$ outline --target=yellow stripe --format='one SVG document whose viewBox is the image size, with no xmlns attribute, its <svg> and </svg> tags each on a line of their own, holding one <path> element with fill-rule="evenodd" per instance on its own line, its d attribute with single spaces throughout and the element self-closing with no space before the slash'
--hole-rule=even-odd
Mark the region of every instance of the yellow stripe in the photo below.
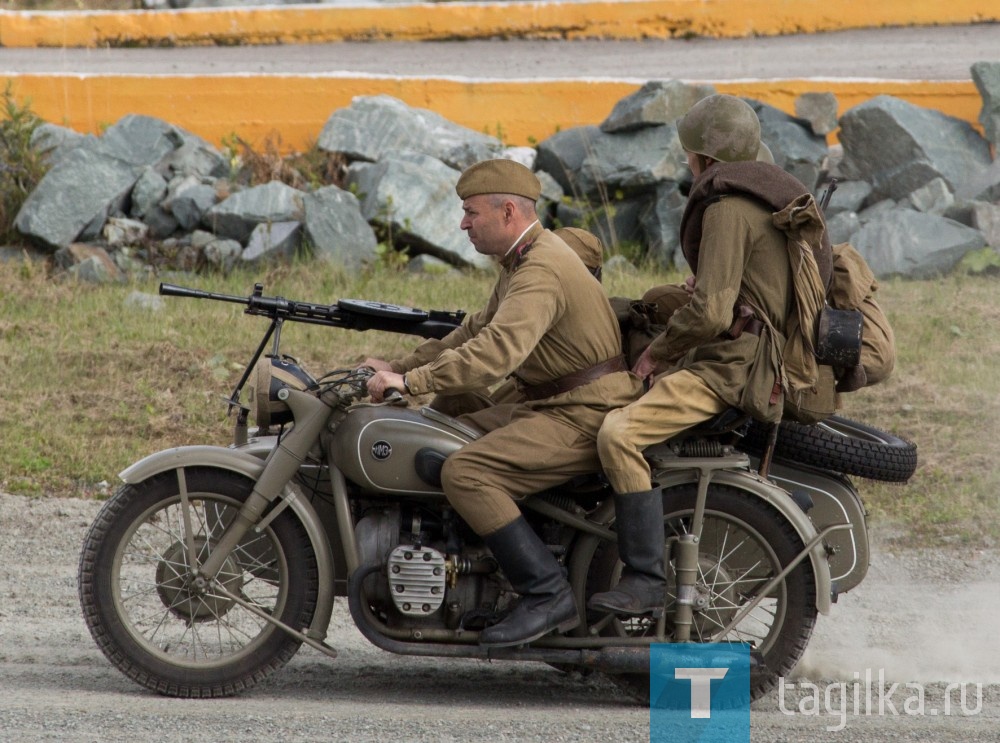
<svg viewBox="0 0 1000 743">
<path fill-rule="evenodd" d="M 349 106 L 354 96 L 388 94 L 416 107 L 431 109 L 457 124 L 497 136 L 510 145 L 533 145 L 559 130 L 602 122 L 618 100 L 638 89 L 637 82 L 530 81 L 511 82 L 320 76 L 121 76 L 19 75 L 6 77 L 0 74 L 0 89 L 10 83 L 16 100 L 30 99 L 31 109 L 45 120 L 82 132 L 98 134 L 107 126 L 130 113 L 151 115 L 191 131 L 216 144 L 232 133 L 258 146 L 272 133 L 280 134 L 282 151 L 306 149 L 317 137 L 333 111 Z M 832 92 L 839 101 L 840 113 L 881 93 L 896 96 L 924 107 L 933 108 L 975 124 L 982 102 L 972 81 L 848 81 L 780 80 L 717 83 L 718 91 L 751 97 L 793 114 L 795 97 L 804 92 Z"/>
<path fill-rule="evenodd" d="M 417 40 L 494 37 L 656 39 L 696 36 L 731 37 L 819 32 L 870 27 L 959 24 L 1000 21 L 1000 4 L 993 0 L 879 0 L 865 3 L 828 0 L 638 0 L 629 2 L 507 3 L 436 3 L 358 7 L 227 8 L 178 11 L 122 11 L 22 12 L 0 11 L 0 47 L 101 47 L 105 46 L 299 43 L 353 40 Z"/>
</svg>

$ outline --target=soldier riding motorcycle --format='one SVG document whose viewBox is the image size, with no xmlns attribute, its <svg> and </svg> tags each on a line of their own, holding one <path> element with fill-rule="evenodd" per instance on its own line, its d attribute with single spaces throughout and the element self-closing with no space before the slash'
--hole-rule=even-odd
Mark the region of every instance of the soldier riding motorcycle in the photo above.
<svg viewBox="0 0 1000 743">
<path fill-rule="evenodd" d="M 270 318 L 268 328 L 227 403 L 236 412 L 233 443 L 227 447 L 196 445 L 167 449 L 140 460 L 121 473 L 123 484 L 104 506 L 86 536 L 80 560 L 79 591 L 86 623 L 106 658 L 135 682 L 165 695 L 187 697 L 229 696 L 251 687 L 281 668 L 303 643 L 335 658 L 328 634 L 335 598 L 346 597 L 352 619 L 368 641 L 389 652 L 419 656 L 541 661 L 562 669 L 601 670 L 644 701 L 648 698 L 649 645 L 662 642 L 748 643 L 752 651 L 751 695 L 758 698 L 794 667 L 806 646 L 818 615 L 865 577 L 869 556 L 864 507 L 848 475 L 899 481 L 908 479 L 917 462 L 914 445 L 861 424 L 834 417 L 816 427 L 786 424 L 769 431 L 734 410 L 645 452 L 663 492 L 664 562 L 668 579 L 661 612 L 627 618 L 587 609 L 588 596 L 614 588 L 621 575 L 612 492 L 600 475 L 580 478 L 528 498 L 521 504 L 525 517 L 567 573 L 581 622 L 574 629 L 515 647 L 482 647 L 478 633 L 504 615 L 515 594 L 487 547 L 450 507 L 439 486 L 443 461 L 481 433 L 436 410 L 366 402 L 367 371 L 348 368 L 313 377 L 279 347 L 284 322 L 301 322 L 355 330 L 376 329 L 440 338 L 461 322 L 462 314 L 350 300 L 324 305 L 264 296 L 259 284 L 251 297 L 234 297 L 161 284 L 160 293 L 243 303 L 248 314 Z"/>
</svg>

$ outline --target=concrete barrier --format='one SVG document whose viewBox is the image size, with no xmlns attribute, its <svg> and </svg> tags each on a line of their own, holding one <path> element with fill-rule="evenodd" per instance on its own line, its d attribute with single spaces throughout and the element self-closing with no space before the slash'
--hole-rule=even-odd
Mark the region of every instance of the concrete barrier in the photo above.
<svg viewBox="0 0 1000 743">
<path fill-rule="evenodd" d="M 258 146 L 270 135 L 278 134 L 283 151 L 307 149 L 333 111 L 348 106 L 354 96 L 389 94 L 413 106 L 431 109 L 454 122 L 495 136 L 512 145 L 532 144 L 568 127 L 601 123 L 618 100 L 637 90 L 641 81 L 538 80 L 530 83 L 465 80 L 321 75 L 317 76 L 252 75 L 220 76 L 30 75 L 0 75 L 0 86 L 10 85 L 16 100 L 30 99 L 32 110 L 46 120 L 89 133 L 96 133 L 128 113 L 146 114 L 177 124 L 217 144 L 233 133 Z M 720 92 L 751 97 L 793 114 L 795 97 L 805 92 L 831 92 L 837 96 L 841 112 L 879 94 L 889 94 L 976 123 L 982 103 L 974 82 L 773 80 L 714 83 Z"/>
<path fill-rule="evenodd" d="M 817 0 L 639 0 L 623 2 L 543 2 L 510 4 L 501 2 L 347 6 L 296 6 L 155 11 L 0 12 L 0 47 L 77 47 L 303 43 L 348 40 L 416 40 L 499 37 L 640 39 L 697 36 L 732 37 L 825 31 L 894 25 L 954 24 L 1000 20 L 1000 4 L 995 0 L 950 0 L 947 4 L 925 0 L 884 0 L 865 4 Z M 530 144 L 568 127 L 601 122 L 618 100 L 637 89 L 643 81 L 538 80 L 530 83 L 483 80 L 345 75 L 223 75 L 169 76 L 4 74 L 0 51 L 0 86 L 10 84 L 16 99 L 30 98 L 33 110 L 47 120 L 93 134 L 129 113 L 143 113 L 170 121 L 217 143 L 234 133 L 257 145 L 273 134 L 280 136 L 283 150 L 302 150 L 314 140 L 330 114 L 359 95 L 390 94 L 414 106 L 429 108 L 459 124 L 499 136 L 512 145 Z M 795 97 L 804 92 L 832 92 L 838 97 L 841 112 L 878 94 L 891 94 L 976 124 L 982 102 L 971 80 L 941 81 L 810 80 L 710 81 L 722 92 L 750 96 L 793 114 Z"/>
<path fill-rule="evenodd" d="M 659 39 L 697 36 L 718 37 L 763 36 L 891 26 L 960 24 L 1000 21 L 1000 4 L 993 0 L 881 0 L 863 3 L 826 0 L 631 0 L 623 2 L 542 2 L 513 4 L 502 2 L 461 2 L 342 6 L 297 6 L 147 11 L 0 12 L 0 47 L 81 47 L 299 43 L 357 40 L 433 40 L 468 38 L 560 38 Z"/>
</svg>

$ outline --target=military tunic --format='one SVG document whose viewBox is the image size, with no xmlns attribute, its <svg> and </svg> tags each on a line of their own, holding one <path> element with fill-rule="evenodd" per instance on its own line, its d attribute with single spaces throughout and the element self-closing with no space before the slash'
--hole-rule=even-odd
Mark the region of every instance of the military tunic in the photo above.
<svg viewBox="0 0 1000 743">
<path fill-rule="evenodd" d="M 593 367 L 622 354 L 619 326 L 602 287 L 568 246 L 549 231 L 536 225 L 524 238 L 525 243 L 502 258 L 500 275 L 488 304 L 441 341 L 422 344 L 413 354 L 392 364 L 395 371 L 405 371 L 411 393 L 478 391 L 514 375 L 522 385 L 538 385 Z M 486 434 L 450 456 L 442 471 L 443 490 L 455 508 L 478 534 L 490 534 L 521 515 L 514 500 L 599 468 L 595 437 L 608 410 L 633 402 L 641 393 L 641 382 L 629 372 L 615 372 L 550 398 L 497 405 L 460 417 Z M 415 367 L 409 365 L 427 356 L 429 348 L 437 351 L 433 359 Z"/>
<path fill-rule="evenodd" d="M 785 235 L 772 225 L 772 212 L 753 199 L 727 195 L 708 206 L 704 213 L 695 288 L 690 300 L 674 312 L 663 333 L 650 344 L 650 353 L 664 372 L 641 400 L 608 415 L 599 438 L 602 464 L 617 493 L 639 492 L 651 488 L 649 468 L 641 454 L 642 450 L 713 416 L 730 406 L 745 408 L 750 397 L 759 405 L 781 407 L 781 400 L 771 403 L 775 382 L 780 379 L 780 357 L 787 320 L 793 308 L 794 294 Z M 759 336 L 746 332 L 734 340 L 723 335 L 732 326 L 734 305 L 747 302 L 765 315 L 761 319 L 772 328 Z"/>
</svg>

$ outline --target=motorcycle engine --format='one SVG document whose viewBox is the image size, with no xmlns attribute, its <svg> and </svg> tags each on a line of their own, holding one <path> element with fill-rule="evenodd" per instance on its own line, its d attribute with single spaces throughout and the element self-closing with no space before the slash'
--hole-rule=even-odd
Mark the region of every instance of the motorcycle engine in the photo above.
<svg viewBox="0 0 1000 743">
<path fill-rule="evenodd" d="M 496 563 L 483 546 L 471 547 L 458 542 L 447 523 L 414 509 L 393 506 L 370 511 L 356 524 L 355 532 L 363 565 L 379 564 L 385 566 L 385 571 L 368 576 L 363 586 L 368 603 L 382 616 L 388 625 L 396 627 L 437 627 L 458 628 L 470 612 L 494 605 L 501 588 L 496 577 Z"/>
</svg>

